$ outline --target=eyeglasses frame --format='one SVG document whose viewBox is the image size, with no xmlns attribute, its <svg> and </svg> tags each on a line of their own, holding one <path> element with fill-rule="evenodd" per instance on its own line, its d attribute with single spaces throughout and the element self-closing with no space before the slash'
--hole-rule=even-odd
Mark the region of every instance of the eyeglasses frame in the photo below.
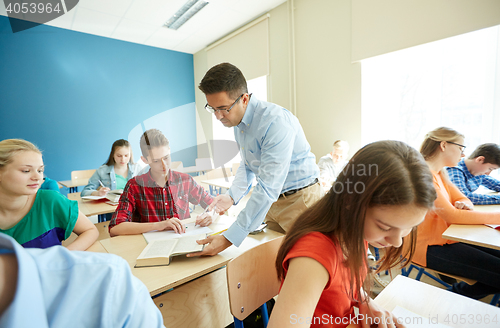
<svg viewBox="0 0 500 328">
<path fill-rule="evenodd" d="M 228 109 L 215 109 L 207 103 L 206 102 L 205 108 L 208 112 L 212 114 L 216 114 L 218 112 L 222 111 L 226 111 L 226 113 L 229 113 L 230 111 L 242 97 L 245 93 L 244 93 L 240 95 Z"/>
<path fill-rule="evenodd" d="M 454 142 L 448 141 L 447 141 L 448 143 L 456 145 L 460 147 L 463 147 L 461 148 L 460 149 L 462 154 L 464 154 L 464 153 L 466 146 L 464 145 L 459 144 Z"/>
</svg>

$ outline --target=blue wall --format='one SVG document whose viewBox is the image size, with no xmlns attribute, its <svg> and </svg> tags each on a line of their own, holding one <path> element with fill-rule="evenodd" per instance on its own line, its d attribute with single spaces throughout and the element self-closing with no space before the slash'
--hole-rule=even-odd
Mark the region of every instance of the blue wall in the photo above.
<svg viewBox="0 0 500 328">
<path fill-rule="evenodd" d="M 168 118 L 175 118 L 175 124 L 165 124 L 169 131 L 162 129 L 173 147 L 179 143 L 196 146 L 195 108 L 193 60 L 192 55 L 41 25 L 31 29 L 13 34 L 7 17 L 0 16 L 0 140 L 11 138 L 22 138 L 35 143 L 43 150 L 47 176 L 57 180 L 69 180 L 71 171 L 97 168 L 106 160 L 113 142 L 121 138 L 127 139 L 133 128 L 154 116 L 174 108 L 182 108 L 187 115 L 159 115 Z M 173 160 L 184 160 L 184 166 L 194 165 L 196 150 L 184 159 L 173 156 Z M 134 153 L 135 160 L 139 159 L 140 154 Z M 162 122 L 156 122 L 156 126 L 161 128 Z M 138 144 L 138 140 L 128 140 L 134 144 Z"/>
</svg>

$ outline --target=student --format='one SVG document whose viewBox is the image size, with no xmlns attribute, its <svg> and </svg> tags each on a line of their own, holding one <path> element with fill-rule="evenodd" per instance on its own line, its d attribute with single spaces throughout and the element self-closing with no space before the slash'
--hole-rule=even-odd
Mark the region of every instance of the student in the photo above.
<svg viewBox="0 0 500 328">
<path fill-rule="evenodd" d="M 133 177 L 138 174 L 140 169 L 138 164 L 134 164 L 132 150 L 128 141 L 120 138 L 113 143 L 107 162 L 97 169 L 90 179 L 88 185 L 81 191 L 81 196 L 87 196 L 91 195 L 100 196 L 105 196 L 110 190 L 123 189 L 128 181 Z"/>
<path fill-rule="evenodd" d="M 396 141 L 380 141 L 365 146 L 354 155 L 340 174 L 332 188 L 324 197 L 300 216 L 286 235 L 277 255 L 276 267 L 282 286 L 270 319 L 269 328 L 296 327 L 298 318 L 302 318 L 300 327 L 346 327 L 354 316 L 354 306 L 359 307 L 361 313 L 368 321 L 361 320 L 363 327 L 370 327 L 370 323 L 396 321 L 392 314 L 376 305 L 369 296 L 369 278 L 362 286 L 369 270 L 366 258 L 368 244 L 381 248 L 386 248 L 386 254 L 381 263 L 379 270 L 386 270 L 401 263 L 403 257 L 412 258 L 417 226 L 421 223 L 436 198 L 436 193 L 433 187 L 431 174 L 423 159 L 417 151 L 404 143 Z"/>
<path fill-rule="evenodd" d="M 205 209 L 213 201 L 212 197 L 187 174 L 170 170 L 171 163 L 169 142 L 162 132 L 156 129 L 149 129 L 141 136 L 140 143 L 142 155 L 141 159 L 150 166 L 149 171 L 130 180 L 125 187 L 118 206 L 109 225 L 110 236 L 129 234 L 138 234 L 154 230 L 173 230 L 177 233 L 185 233 L 185 228 L 180 220 L 190 218 L 189 203 L 199 204 Z M 197 217 L 196 224 L 203 226 L 211 225 L 212 217 L 206 212 Z"/>
<path fill-rule="evenodd" d="M 30 142 L 19 139 L 8 139 L 0 142 L 0 231 L 11 236 L 25 247 L 45 248 L 59 244 L 74 232 L 79 236 L 66 248 L 72 250 L 85 250 L 97 240 L 99 233 L 94 224 L 78 210 L 78 202 L 69 200 L 58 192 L 50 190 L 39 190 L 42 182 L 44 166 L 40 150 Z"/>
<path fill-rule="evenodd" d="M 58 189 L 60 189 L 58 184 L 57 181 L 51 179 L 47 177 L 44 177 L 43 179 L 43 183 L 41 184 L 40 189 L 47 190 L 53 190 L 59 192 L 60 190 Z"/>
<path fill-rule="evenodd" d="M 215 255 L 232 245 L 239 246 L 249 233 L 254 230 L 264 221 L 268 224 L 268 228 L 285 233 L 301 212 L 321 198 L 321 189 L 318 182 L 319 170 L 300 123 L 296 117 L 281 106 L 260 100 L 248 93 L 246 80 L 241 71 L 231 63 L 222 63 L 211 68 L 205 75 L 199 85 L 200 90 L 205 94 L 207 101 L 205 108 L 226 128 L 233 128 L 242 159 L 233 183 L 226 194 L 217 196 L 210 208 L 217 206 L 219 213 L 225 211 L 242 199 L 252 186 L 252 182 L 256 177 L 257 183 L 246 206 L 239 214 L 235 223 L 223 234 L 209 237 L 199 242 L 206 244 L 203 252 L 190 254 L 190 256 L 207 255 Z"/>
<path fill-rule="evenodd" d="M 500 195 L 491 195 L 474 193 L 481 185 L 491 190 L 500 191 L 500 181 L 489 176 L 490 173 L 500 167 L 500 148 L 497 144 L 491 143 L 479 145 L 474 152 L 470 155 L 468 159 L 462 159 L 456 167 L 447 167 L 447 172 L 451 180 L 467 198 L 471 200 L 473 204 L 478 205 L 500 204 Z"/>
<path fill-rule="evenodd" d="M 329 190 L 335 181 L 340 172 L 344 167 L 347 163 L 347 156 L 349 149 L 349 145 L 346 141 L 340 140 L 336 140 L 333 144 L 332 152 L 320 158 L 318 165 L 320 172 L 320 176 L 319 180 L 321 185 L 325 191 Z"/>
<path fill-rule="evenodd" d="M 162 315 L 152 300 L 146 287 L 139 279 L 133 276 L 126 261 L 116 255 L 85 252 L 70 252 L 63 247 L 54 247 L 47 249 L 24 249 L 12 238 L 0 232 L 0 327 L 18 328 L 33 327 L 43 328 L 88 327 L 112 328 L 117 327 L 164 327 Z"/>
<path fill-rule="evenodd" d="M 469 285 L 464 282 L 453 284 L 451 290 L 456 293 L 476 299 L 482 298 L 490 294 L 500 293 L 500 251 L 444 239 L 441 234 L 452 224 L 500 224 L 500 213 L 480 212 L 473 211 L 473 205 L 447 177 L 444 168 L 456 166 L 463 155 L 464 147 L 464 136 L 453 129 L 441 127 L 428 133 L 421 147 L 420 151 L 431 170 L 437 195 L 433 210 L 427 214 L 425 220 L 418 228 L 417 248 L 413 261 L 420 265 L 439 271 L 476 280 L 475 285 Z"/>
</svg>

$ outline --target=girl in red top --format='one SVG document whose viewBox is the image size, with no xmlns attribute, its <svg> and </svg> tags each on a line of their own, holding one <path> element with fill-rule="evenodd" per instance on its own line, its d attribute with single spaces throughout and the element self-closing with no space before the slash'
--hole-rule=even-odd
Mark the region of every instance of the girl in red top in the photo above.
<svg viewBox="0 0 500 328">
<path fill-rule="evenodd" d="M 392 314 L 376 305 L 368 295 L 367 287 L 362 286 L 368 271 L 367 252 L 368 243 L 378 248 L 387 248 L 379 270 L 385 270 L 401 263 L 401 255 L 407 258 L 412 257 L 416 239 L 416 226 L 420 224 L 436 198 L 431 173 L 423 158 L 416 150 L 401 142 L 393 141 L 382 141 L 367 145 L 355 154 L 338 177 L 336 182 L 325 196 L 300 216 L 287 234 L 277 256 L 276 266 L 282 287 L 270 319 L 269 327 L 323 327 L 344 327 L 353 323 L 366 327 L 375 324 L 381 327 L 403 327 Z M 360 321 L 355 318 L 353 306 L 359 307 Z"/>
</svg>

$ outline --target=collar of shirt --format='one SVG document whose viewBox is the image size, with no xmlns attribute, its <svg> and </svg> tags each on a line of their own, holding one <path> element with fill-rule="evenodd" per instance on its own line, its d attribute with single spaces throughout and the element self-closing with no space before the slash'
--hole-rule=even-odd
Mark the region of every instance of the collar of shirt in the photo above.
<svg viewBox="0 0 500 328">
<path fill-rule="evenodd" d="M 462 159 L 458 164 L 457 166 L 465 175 L 468 179 L 475 177 L 471 174 L 466 165 L 464 159 Z"/>
<path fill-rule="evenodd" d="M 141 181 L 141 185 L 145 186 L 146 187 L 159 187 L 164 188 L 162 187 L 168 186 L 168 182 L 170 181 L 172 177 L 171 170 L 169 170 L 168 177 L 167 181 L 166 181 L 165 185 L 161 186 L 160 187 L 152 177 L 151 173 L 151 169 L 145 174 L 141 175 L 136 178 Z"/>
<path fill-rule="evenodd" d="M 252 123 L 255 111 L 256 106 L 258 101 L 255 97 L 251 96 L 243 117 L 241 122 L 239 123 L 237 127 L 241 129 L 248 126 Z"/>
</svg>

